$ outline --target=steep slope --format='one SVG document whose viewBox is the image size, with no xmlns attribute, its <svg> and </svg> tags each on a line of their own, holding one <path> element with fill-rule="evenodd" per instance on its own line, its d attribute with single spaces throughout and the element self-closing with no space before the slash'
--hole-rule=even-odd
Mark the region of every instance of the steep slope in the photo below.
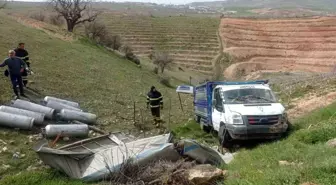
<svg viewBox="0 0 336 185">
<path fill-rule="evenodd" d="M 163 119 L 168 123 L 169 111 L 171 115 L 171 124 L 179 123 L 188 118 L 189 107 L 184 106 L 184 112 L 181 111 L 179 101 L 174 89 L 165 87 L 160 84 L 158 76 L 144 68 L 139 68 L 129 61 L 117 57 L 104 49 L 95 46 L 84 40 L 65 41 L 56 37 L 47 34 L 42 30 L 26 27 L 16 21 L 12 18 L 0 13 L 0 57 L 5 58 L 8 50 L 14 48 L 18 42 L 25 42 L 30 55 L 33 71 L 36 73 L 29 78 L 35 82 L 30 87 L 40 93 L 46 95 L 50 95 L 73 100 L 79 102 L 84 109 L 89 111 L 98 115 L 98 126 L 106 131 L 113 131 L 120 130 L 126 132 L 140 132 L 139 128 L 135 127 L 133 121 L 133 105 L 136 105 L 135 117 L 138 124 L 143 123 L 141 127 L 145 134 L 156 134 L 159 130 L 154 130 L 151 121 L 150 111 L 146 109 L 146 94 L 151 86 L 154 85 L 160 90 L 164 97 L 164 109 L 162 115 Z M 38 165 L 38 161 L 37 157 L 31 149 L 33 143 L 28 139 L 35 132 L 18 131 L 1 127 L 0 134 L 0 140 L 11 144 L 6 145 L 8 149 L 7 151 L 1 151 L 0 159 L 0 163 L 11 167 L 7 168 L 0 168 L 0 176 L 17 174 L 18 172 L 25 171 L 31 165 Z M 12 92 L 9 79 L 3 76 L 4 68 L 0 68 L 0 104 L 7 104 L 11 100 Z M 26 155 L 21 160 L 11 162 L 12 154 L 18 151 Z M 188 104 L 192 102 L 187 102 L 188 98 L 182 98 L 187 101 L 181 103 Z M 0 142 L 0 148 L 5 146 Z M 166 123 L 163 127 L 170 127 Z M 173 85 L 179 83 L 173 81 Z M 32 94 L 27 93 L 29 97 Z"/>
<path fill-rule="evenodd" d="M 213 69 L 212 61 L 219 52 L 219 42 L 216 34 L 218 27 L 218 20 L 214 18 L 190 17 L 160 17 L 138 16 L 120 16 L 105 14 L 104 21 L 108 26 L 111 33 L 120 35 L 125 43 L 126 43 L 134 49 L 135 53 L 143 57 L 147 57 L 156 50 L 163 50 L 169 52 L 174 59 L 174 63 L 183 67 L 207 74 L 211 74 Z"/>
<path fill-rule="evenodd" d="M 321 18 L 301 19 L 279 20 L 260 20 L 232 19 L 226 18 L 221 20 L 220 31 L 222 40 L 225 47 L 224 52 L 228 52 L 236 58 L 238 62 L 244 62 L 234 64 L 226 70 L 226 75 L 230 77 L 243 73 L 248 73 L 259 70 L 307 71 L 312 72 L 331 72 L 335 64 L 336 50 L 336 39 L 335 35 L 336 31 L 335 17 L 323 17 Z"/>
<path fill-rule="evenodd" d="M 93 112 L 98 114 L 100 118 L 99 122 L 107 125 L 107 127 L 119 128 L 132 127 L 133 109 L 133 102 L 136 102 L 137 115 L 140 109 L 145 107 L 145 100 L 146 94 L 151 85 L 155 85 L 165 96 L 165 102 L 168 108 L 169 103 L 169 99 L 172 99 L 172 107 L 180 107 L 174 89 L 163 87 L 159 82 L 159 78 L 154 74 L 148 70 L 139 68 L 131 62 L 121 59 L 106 51 L 91 44 L 84 40 L 68 42 L 47 34 L 42 31 L 26 27 L 16 22 L 7 16 L 1 15 L 0 24 L 5 26 L 0 26 L 0 51 L 2 58 L 5 58 L 8 50 L 14 48 L 18 42 L 25 42 L 31 58 L 32 63 L 32 67 L 36 74 L 30 77 L 35 82 L 31 87 L 44 94 L 52 95 L 64 98 L 70 98 L 81 103 L 83 107 Z M 5 103 L 9 101 L 11 91 L 8 79 L 3 76 L 0 82 L 1 87 L 0 103 Z M 175 121 L 180 115 L 171 119 Z M 5 69 L 0 69 L 1 73 Z M 165 117 L 167 120 L 167 113 Z"/>
</svg>

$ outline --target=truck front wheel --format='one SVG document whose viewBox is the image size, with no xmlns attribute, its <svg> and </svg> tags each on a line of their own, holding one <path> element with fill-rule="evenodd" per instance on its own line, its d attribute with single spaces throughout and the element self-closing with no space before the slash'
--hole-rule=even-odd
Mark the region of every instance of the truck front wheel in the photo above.
<svg viewBox="0 0 336 185">
<path fill-rule="evenodd" d="M 225 148 L 229 148 L 227 149 L 231 148 L 232 144 L 232 140 L 233 140 L 228 131 L 225 127 L 226 126 L 222 126 L 219 131 L 219 141 L 221 146 Z"/>
</svg>

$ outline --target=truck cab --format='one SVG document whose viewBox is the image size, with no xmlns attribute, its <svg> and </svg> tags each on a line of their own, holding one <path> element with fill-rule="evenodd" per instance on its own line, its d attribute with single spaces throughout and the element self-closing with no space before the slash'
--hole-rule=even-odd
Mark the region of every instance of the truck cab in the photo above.
<svg viewBox="0 0 336 185">
<path fill-rule="evenodd" d="M 233 140 L 267 139 L 273 139 L 281 137 L 286 132 L 288 128 L 287 116 L 283 104 L 279 103 L 268 84 L 268 81 L 262 81 L 236 82 L 210 82 L 194 87 L 194 102 L 195 118 L 204 130 L 208 131 L 212 129 L 218 133 L 220 143 L 224 146 L 229 144 Z"/>
</svg>

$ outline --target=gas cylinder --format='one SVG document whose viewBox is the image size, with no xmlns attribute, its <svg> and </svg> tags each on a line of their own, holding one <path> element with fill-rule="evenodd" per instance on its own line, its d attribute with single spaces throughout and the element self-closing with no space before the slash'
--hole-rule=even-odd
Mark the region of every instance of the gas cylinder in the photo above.
<svg viewBox="0 0 336 185">
<path fill-rule="evenodd" d="M 88 113 L 84 112 L 74 111 L 75 110 L 62 109 L 58 115 L 60 118 L 61 119 L 67 121 L 74 121 L 74 120 L 82 122 L 88 124 L 92 124 L 96 123 L 97 117 L 95 114 Z"/>
<path fill-rule="evenodd" d="M 8 113 L 4 112 L 0 112 L 0 125 L 14 128 L 18 128 L 22 129 L 29 130 L 33 127 L 34 119 L 34 118 L 29 117 L 25 116 Z"/>
<path fill-rule="evenodd" d="M 17 108 L 13 107 L 5 106 L 0 106 L 0 111 L 3 112 L 10 113 L 12 114 L 25 116 L 29 117 L 34 118 L 34 124 L 38 125 L 42 125 L 43 124 L 45 115 L 42 113 L 35 112 L 27 110 Z"/>
<path fill-rule="evenodd" d="M 67 100 L 62 99 L 49 96 L 46 96 L 44 99 L 44 101 L 49 102 L 47 101 L 51 100 L 63 103 L 64 104 L 69 105 L 73 107 L 79 108 L 79 106 L 80 108 L 79 103 Z"/>
<path fill-rule="evenodd" d="M 78 108 L 62 103 L 58 101 L 50 100 L 46 102 L 45 106 L 52 108 L 56 110 L 56 112 L 60 112 L 62 109 L 66 109 L 71 110 L 79 111 L 81 112 L 82 110 Z"/>
<path fill-rule="evenodd" d="M 22 109 L 29 110 L 35 112 L 37 112 L 45 114 L 45 117 L 49 119 L 53 119 L 55 110 L 51 108 L 47 107 L 37 104 L 23 100 L 18 99 L 14 101 L 12 105 L 13 107 Z"/>
<path fill-rule="evenodd" d="M 45 128 L 45 133 L 46 137 L 56 137 L 59 133 L 61 137 L 87 137 L 89 133 L 89 129 L 88 125 L 84 124 L 67 124 L 63 125 L 47 125 Z"/>
</svg>

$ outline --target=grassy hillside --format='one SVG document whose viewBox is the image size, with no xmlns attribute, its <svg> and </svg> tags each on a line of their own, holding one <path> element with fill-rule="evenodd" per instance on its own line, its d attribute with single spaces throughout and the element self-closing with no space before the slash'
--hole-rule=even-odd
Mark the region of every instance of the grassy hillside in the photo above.
<svg viewBox="0 0 336 185">
<path fill-rule="evenodd" d="M 31 58 L 32 68 L 35 73 L 31 78 L 35 83 L 30 86 L 40 93 L 78 101 L 84 109 L 98 115 L 99 126 L 107 131 L 121 130 L 126 132 L 131 131 L 136 132 L 140 131 L 133 124 L 133 101 L 136 105 L 136 122 L 140 120 L 140 113 L 144 117 L 146 129 L 142 127 L 146 134 L 156 134 L 158 130 L 153 130 L 153 126 L 150 121 L 149 110 L 146 110 L 146 94 L 152 84 L 160 90 L 164 96 L 164 102 L 163 119 L 168 122 L 169 109 L 171 101 L 171 124 L 179 123 L 188 118 L 190 110 L 185 105 L 184 114 L 180 109 L 179 101 L 174 88 L 169 88 L 165 87 L 159 83 L 159 77 L 145 68 L 139 68 L 135 65 L 127 60 L 121 59 L 101 48 L 95 46 L 84 40 L 64 41 L 47 34 L 42 30 L 38 30 L 26 27 L 18 23 L 13 19 L 0 13 L 0 53 L 2 58 L 5 58 L 8 50 L 14 48 L 18 42 L 25 42 Z M 31 149 L 33 142 L 29 142 L 28 137 L 34 133 L 1 128 L 0 133 L 0 139 L 8 143 L 13 143 L 6 145 L 8 150 L 0 154 L 0 163 L 11 166 L 7 169 L 1 166 L 0 171 L 0 176 L 17 174 L 19 172 L 24 172 L 29 166 L 38 164 L 38 158 Z M 11 99 L 12 91 L 9 80 L 2 75 L 5 68 L 1 68 L 0 93 L 0 104 L 8 103 Z M 17 161 L 11 160 L 13 153 L 18 151 L 26 155 L 25 157 Z M 184 104 L 191 104 L 186 96 Z M 183 82 L 172 81 L 172 85 L 179 84 Z M 0 144 L 1 150 L 5 145 Z M 165 127 L 169 127 L 166 123 Z"/>
<path fill-rule="evenodd" d="M 0 47 L 0 52 L 5 59 L 8 49 L 14 48 L 18 42 L 25 42 L 31 58 L 32 67 L 36 74 L 32 78 L 35 83 L 31 87 L 44 94 L 52 95 L 64 98 L 70 98 L 81 103 L 84 108 L 98 114 L 100 119 L 100 123 L 112 124 L 110 120 L 117 120 L 113 127 L 125 128 L 128 121 L 122 120 L 117 115 L 128 118 L 130 111 L 130 106 L 133 107 L 133 101 L 136 102 L 137 109 L 141 108 L 145 108 L 145 97 L 151 85 L 155 85 L 164 94 L 165 104 L 168 108 L 170 98 L 172 101 L 172 106 L 177 108 L 178 99 L 173 88 L 166 88 L 160 84 L 158 76 L 146 69 L 142 69 L 130 62 L 119 58 L 101 48 L 95 46 L 84 40 L 66 42 L 48 35 L 41 31 L 24 27 L 7 17 L 2 16 L 1 24 L 7 26 L 1 26 L 0 31 L 1 33 L 0 38 L 1 42 Z M 3 104 L 9 100 L 11 91 L 9 83 L 7 79 L 2 76 L 1 86 L 6 87 L 1 89 L 1 98 L 0 100 Z M 182 83 L 172 81 L 173 84 Z"/>
</svg>

